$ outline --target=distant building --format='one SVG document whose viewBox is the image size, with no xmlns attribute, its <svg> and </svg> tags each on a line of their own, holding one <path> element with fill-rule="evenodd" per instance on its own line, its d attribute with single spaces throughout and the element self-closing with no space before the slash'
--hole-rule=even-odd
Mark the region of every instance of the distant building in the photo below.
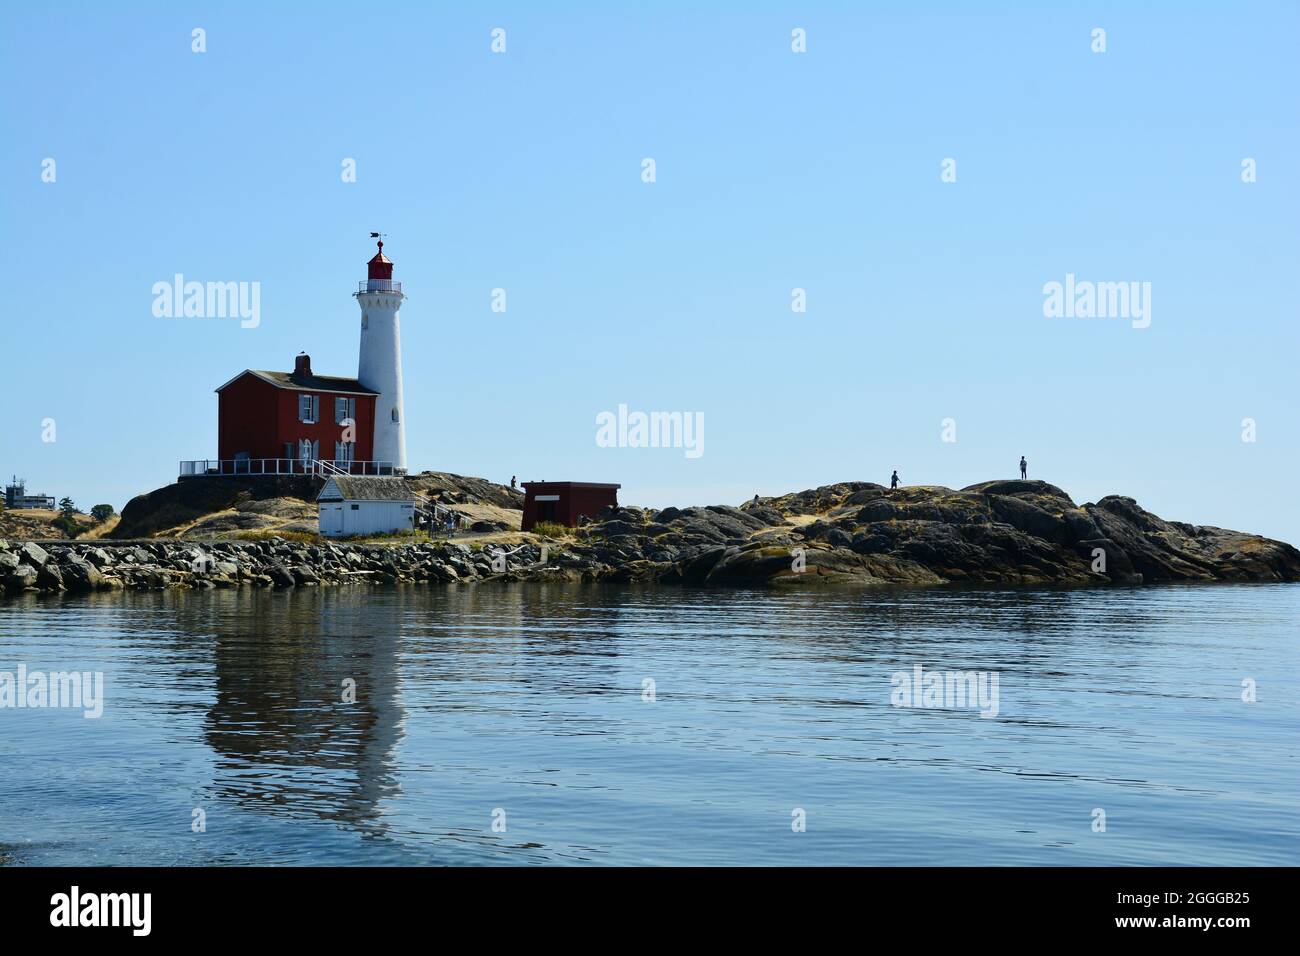
<svg viewBox="0 0 1300 956">
<path fill-rule="evenodd" d="M 314 374 L 309 354 L 298 354 L 292 372 L 245 370 L 218 388 L 218 459 L 180 462 L 179 476 L 299 474 L 403 475 L 407 470 L 403 405 L 399 310 L 404 298 L 400 282 L 392 280 L 393 262 L 383 254 L 383 242 L 368 264 L 368 275 L 354 294 L 361 311 L 357 377 L 350 378 Z"/>
<path fill-rule="evenodd" d="M 38 495 L 27 495 L 24 481 L 14 476 L 11 482 L 5 488 L 4 500 L 5 508 L 11 510 L 28 510 L 37 509 L 56 510 L 56 500 L 54 496 Z"/>
<path fill-rule="evenodd" d="M 320 534 L 329 537 L 349 537 L 415 530 L 417 497 L 403 477 L 363 477 L 335 475 L 328 478 L 318 497 Z"/>
<path fill-rule="evenodd" d="M 529 531 L 539 522 L 555 523 L 571 527 L 576 526 L 581 516 L 594 516 L 607 506 L 617 506 L 617 494 L 620 484 L 560 481 L 556 482 L 524 482 L 525 500 L 521 527 L 523 531 Z"/>
</svg>

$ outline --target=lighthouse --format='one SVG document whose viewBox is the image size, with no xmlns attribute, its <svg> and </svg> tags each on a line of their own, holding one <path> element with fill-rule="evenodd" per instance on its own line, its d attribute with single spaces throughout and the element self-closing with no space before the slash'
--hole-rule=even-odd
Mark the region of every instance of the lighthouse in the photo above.
<svg viewBox="0 0 1300 956">
<path fill-rule="evenodd" d="M 400 283 L 392 280 L 393 262 L 383 254 L 383 241 L 378 241 L 379 252 L 368 262 L 368 276 L 355 295 L 361 310 L 361 325 L 358 372 L 358 382 L 379 395 L 375 402 L 373 453 L 375 461 L 391 462 L 395 471 L 402 474 L 407 471 L 400 337 L 399 309 L 404 298 Z"/>
</svg>

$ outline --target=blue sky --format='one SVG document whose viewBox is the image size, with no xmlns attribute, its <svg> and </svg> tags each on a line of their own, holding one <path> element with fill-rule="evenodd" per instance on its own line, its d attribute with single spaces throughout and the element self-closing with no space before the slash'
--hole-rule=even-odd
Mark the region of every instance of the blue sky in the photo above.
<svg viewBox="0 0 1300 956">
<path fill-rule="evenodd" d="M 355 375 L 360 315 L 352 296 L 380 229 L 408 296 L 402 315 L 410 464 L 486 477 L 620 481 L 628 504 L 728 503 L 848 479 L 961 485 L 1014 474 L 1018 458 L 1082 502 L 1122 492 L 1164 517 L 1255 531 L 1300 543 L 1293 488 L 1300 458 L 1296 408 L 1300 15 L 1295 4 L 807 4 L 556 4 L 287 5 L 63 4 L 8 12 L 0 36 L 0 79 L 7 90 L 0 127 L 0 274 L 11 294 L 4 350 L 0 471 L 27 476 L 30 490 L 116 505 L 174 479 L 177 459 L 216 457 L 216 387 L 246 367 L 284 369 L 305 349 L 319 373 Z M 1151 282 L 1152 326 L 1135 330 L 1127 320 L 1044 318 L 1042 285 L 1070 274 L 1096 281 Z M 179 272 L 191 280 L 261 282 L 261 323 L 153 317 L 151 286 Z M 704 413 L 705 452 L 596 446 L 596 415 L 618 408 Z M 794 287 L 807 289 L 807 313 L 790 311 Z M 807 53 L 790 51 L 793 28 L 807 30 Z M 1240 181 L 1244 157 L 1257 160 L 1258 182 Z M 944 158 L 957 159 L 957 182 L 939 181 Z M 507 312 L 490 311 L 492 289 L 507 290 Z M 1106 53 L 1091 52 L 1093 27 L 1106 29 Z M 193 28 L 206 29 L 207 52 L 191 52 Z M 494 27 L 506 30 L 506 53 L 489 50 Z M 356 159 L 357 182 L 341 182 L 343 159 Z M 956 443 L 941 441 L 943 419 L 956 419 Z M 1256 420 L 1257 441 L 1242 442 L 1242 419 Z M 43 159 L 56 160 L 56 182 L 41 182 Z M 656 182 L 640 178 L 645 157 L 656 160 Z M 56 441 L 42 441 L 44 419 L 55 419 Z"/>
</svg>

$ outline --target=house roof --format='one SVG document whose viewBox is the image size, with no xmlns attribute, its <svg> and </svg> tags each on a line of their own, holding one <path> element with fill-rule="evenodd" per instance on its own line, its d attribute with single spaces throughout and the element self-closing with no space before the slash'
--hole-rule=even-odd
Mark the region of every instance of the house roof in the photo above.
<svg viewBox="0 0 1300 956">
<path fill-rule="evenodd" d="M 216 389 L 219 393 L 245 375 L 252 375 L 278 388 L 299 391 L 375 395 L 379 394 L 365 387 L 357 379 L 317 375 L 302 375 L 294 373 L 247 369 Z"/>
<path fill-rule="evenodd" d="M 331 476 L 319 494 L 317 500 L 395 501 L 412 502 L 416 499 L 416 495 L 404 478 L 391 477 Z"/>
</svg>

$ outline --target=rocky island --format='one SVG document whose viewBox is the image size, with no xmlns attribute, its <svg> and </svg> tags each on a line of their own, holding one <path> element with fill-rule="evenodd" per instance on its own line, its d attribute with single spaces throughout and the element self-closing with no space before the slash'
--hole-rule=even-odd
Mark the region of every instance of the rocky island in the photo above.
<svg viewBox="0 0 1300 956">
<path fill-rule="evenodd" d="M 1163 520 L 1122 496 L 1077 506 L 1062 489 L 1040 480 L 989 481 L 956 490 L 934 485 L 890 489 L 868 482 L 847 482 L 732 506 L 651 509 L 611 507 L 574 529 L 547 528 L 545 535 L 519 532 L 520 493 L 489 481 L 425 472 L 409 479 L 421 492 L 462 513 L 470 529 L 450 539 L 409 536 L 357 543 L 316 537 L 310 490 L 274 483 L 261 488 L 246 483 L 173 485 L 131 501 L 109 539 L 62 541 L 0 540 L 0 590 L 7 594 L 118 589 L 280 587 L 409 582 L 456 584 L 496 581 L 638 581 L 667 584 L 740 587 L 851 585 L 1130 585 L 1164 582 L 1300 582 L 1300 551 L 1290 545 L 1253 534 Z"/>
</svg>

